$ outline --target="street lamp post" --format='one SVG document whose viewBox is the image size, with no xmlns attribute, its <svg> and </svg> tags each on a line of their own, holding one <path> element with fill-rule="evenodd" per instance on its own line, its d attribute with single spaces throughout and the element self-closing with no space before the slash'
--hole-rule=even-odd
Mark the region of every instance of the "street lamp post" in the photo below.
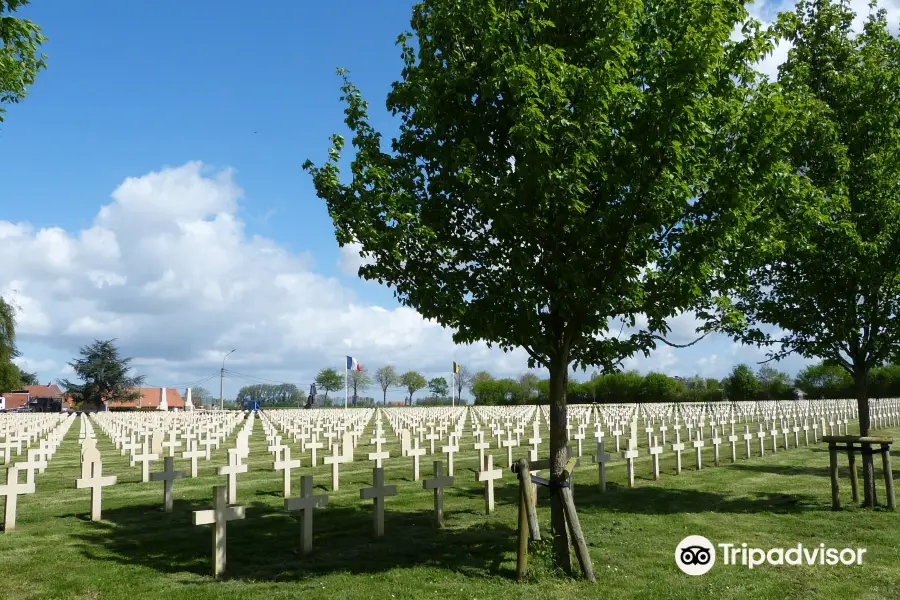
<svg viewBox="0 0 900 600">
<path fill-rule="evenodd" d="M 226 353 L 223 358 L 222 365 L 220 372 L 220 410 L 224 410 L 224 395 L 223 391 L 224 387 L 224 367 L 225 359 L 232 353 L 236 351 L 236 349 L 232 349 L 230 352 Z"/>
</svg>

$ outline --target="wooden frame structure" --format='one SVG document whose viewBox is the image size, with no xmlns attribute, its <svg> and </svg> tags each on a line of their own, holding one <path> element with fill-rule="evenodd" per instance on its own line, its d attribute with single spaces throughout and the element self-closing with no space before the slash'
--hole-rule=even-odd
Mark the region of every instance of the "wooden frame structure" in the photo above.
<svg viewBox="0 0 900 600">
<path fill-rule="evenodd" d="M 519 508 L 517 562 L 516 575 L 518 580 L 523 580 L 527 574 L 528 552 L 528 540 L 540 541 L 541 537 L 537 518 L 536 507 L 535 485 L 551 488 L 551 492 L 560 494 L 569 532 L 580 567 L 585 579 L 591 582 L 596 581 L 588 549 L 574 504 L 571 482 L 571 477 L 578 460 L 570 455 L 563 473 L 563 481 L 557 486 L 543 478 L 531 475 L 532 471 L 545 470 L 550 468 L 550 460 L 541 460 L 531 463 L 523 458 L 511 466 L 511 471 L 517 475 L 519 482 Z"/>
<path fill-rule="evenodd" d="M 890 459 L 890 447 L 894 439 L 889 437 L 855 436 L 850 435 L 838 436 L 827 435 L 822 438 L 829 446 L 830 469 L 832 500 L 832 510 L 840 510 L 838 467 L 838 451 L 846 451 L 848 458 L 852 498 L 854 502 L 859 502 L 856 462 L 856 452 L 863 454 L 880 454 L 882 458 L 882 468 L 884 475 L 888 509 L 895 509 L 895 499 Z M 873 495 L 873 505 L 877 505 L 877 498 Z"/>
</svg>

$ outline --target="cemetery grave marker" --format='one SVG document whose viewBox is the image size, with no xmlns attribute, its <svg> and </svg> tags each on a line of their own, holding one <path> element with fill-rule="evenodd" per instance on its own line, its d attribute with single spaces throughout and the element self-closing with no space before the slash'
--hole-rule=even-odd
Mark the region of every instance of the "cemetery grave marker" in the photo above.
<svg viewBox="0 0 900 600">
<path fill-rule="evenodd" d="M 218 485 L 213 488 L 213 509 L 209 510 L 194 511 L 192 517 L 194 526 L 213 524 L 213 536 L 212 555 L 213 573 L 215 577 L 219 577 L 225 572 L 226 564 L 226 523 L 233 520 L 241 520 L 245 518 L 245 509 L 241 506 L 228 506 L 225 486 Z"/>
<path fill-rule="evenodd" d="M 301 511 L 301 550 L 304 555 L 312 553 L 313 515 L 315 508 L 328 506 L 328 495 L 313 495 L 313 481 L 311 475 L 302 475 L 301 480 L 301 496 L 294 498 L 284 498 L 284 509 L 288 511 Z M 336 452 L 337 445 L 333 446 Z"/>
</svg>

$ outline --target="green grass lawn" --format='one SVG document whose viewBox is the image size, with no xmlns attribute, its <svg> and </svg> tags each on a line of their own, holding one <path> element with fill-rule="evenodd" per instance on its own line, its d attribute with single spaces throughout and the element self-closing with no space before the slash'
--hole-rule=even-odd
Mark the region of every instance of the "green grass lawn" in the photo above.
<svg viewBox="0 0 900 600">
<path fill-rule="evenodd" d="M 727 445 L 722 447 L 723 466 L 712 467 L 712 449 L 704 451 L 704 470 L 695 472 L 693 450 L 684 453 L 684 472 L 674 476 L 674 459 L 668 449 L 659 482 L 652 481 L 650 461 L 642 447 L 635 489 L 626 489 L 624 465 L 620 459 L 610 468 L 607 494 L 599 493 L 596 467 L 586 462 L 576 473 L 575 499 L 598 579 L 596 585 L 552 573 L 548 543 L 533 544 L 529 581 L 514 582 L 517 515 L 515 478 L 507 471 L 496 493 L 497 511 L 484 515 L 483 485 L 475 482 L 477 454 L 467 433 L 455 466 L 456 485 L 446 492 L 444 529 L 432 526 L 432 494 L 412 479 L 411 459 L 391 458 L 386 464 L 386 481 L 398 486 L 398 496 L 388 499 L 384 539 L 373 538 L 372 503 L 360 501 L 358 489 L 371 485 L 373 463 L 363 460 L 369 447 L 359 446 L 354 464 L 341 466 L 341 491 L 332 494 L 330 466 L 295 470 L 294 493 L 299 493 L 299 475 L 313 473 L 318 493 L 329 493 L 329 506 L 315 511 L 313 555 L 300 555 L 300 516 L 283 512 L 281 472 L 274 472 L 259 421 L 251 438 L 250 472 L 238 478 L 238 502 L 246 508 L 247 520 L 228 523 L 228 578 L 218 582 L 210 576 L 211 529 L 191 525 L 191 510 L 210 508 L 213 485 L 224 483 L 214 469 L 226 462 L 225 448 L 233 444 L 233 437 L 207 462 L 201 460 L 199 478 L 176 481 L 174 513 L 162 511 L 162 482 L 140 483 L 140 466 L 130 468 L 97 426 L 105 474 L 117 474 L 119 484 L 104 489 L 103 522 L 89 521 L 89 491 L 73 487 L 79 471 L 77 422 L 43 474 L 37 475 L 37 494 L 20 496 L 17 530 L 0 536 L 0 597 L 19 600 L 144 598 L 189 599 L 295 598 L 304 593 L 331 598 L 466 598 L 687 598 L 851 598 L 855 600 L 900 598 L 900 564 L 895 547 L 898 515 L 881 509 L 831 511 L 827 451 L 824 445 L 772 453 L 731 464 Z M 695 578 L 681 573 L 674 563 L 675 547 L 684 536 L 701 534 L 716 543 L 744 543 L 763 548 L 797 546 L 867 547 L 862 566 L 724 567 L 720 559 L 710 573 Z M 549 524 L 548 497 L 540 495 L 539 518 L 545 535 Z M 492 450 L 496 465 L 506 467 L 506 451 Z M 850 506 L 849 484 L 843 472 L 842 501 Z M 431 456 L 422 461 L 422 478 L 431 476 Z M 389 435 L 391 456 L 400 454 L 395 435 Z M 189 462 L 178 459 L 175 467 L 189 470 Z M 294 445 L 292 455 L 309 461 Z M 162 470 L 161 460 L 151 470 Z"/>
</svg>

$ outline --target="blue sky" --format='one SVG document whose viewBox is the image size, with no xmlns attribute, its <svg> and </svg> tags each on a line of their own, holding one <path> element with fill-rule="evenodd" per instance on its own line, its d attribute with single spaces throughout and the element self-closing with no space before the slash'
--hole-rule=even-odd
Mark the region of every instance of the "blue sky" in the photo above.
<svg viewBox="0 0 900 600">
<path fill-rule="evenodd" d="M 263 2 L 252 5 L 207 0 L 142 2 L 35 0 L 22 14 L 40 24 L 50 40 L 45 46 L 49 65 L 23 103 L 9 108 L 0 136 L 3 188 L 0 200 L 0 245 L 11 268 L 0 273 L 0 293 L 11 295 L 20 307 L 21 364 L 45 380 L 58 378 L 79 347 L 95 337 L 116 337 L 150 384 L 179 387 L 216 373 L 224 351 L 238 347 L 226 365 L 247 377 L 226 380 L 226 396 L 255 379 L 308 384 L 321 366 L 340 368 L 347 353 L 374 368 L 385 362 L 433 376 L 445 375 L 452 360 L 501 375 L 517 375 L 526 369 L 524 351 L 506 355 L 479 345 L 454 349 L 447 332 L 397 305 L 390 291 L 355 278 L 356 256 L 338 249 L 327 212 L 300 166 L 306 158 L 323 161 L 331 133 L 343 130 L 336 67 L 346 67 L 371 104 L 374 124 L 383 131 L 393 129 L 382 102 L 401 65 L 395 39 L 408 25 L 412 1 Z M 761 360 L 758 350 L 737 347 L 716 337 L 687 350 L 662 349 L 647 359 L 629 360 L 627 367 L 686 375 L 724 376 L 735 362 Z M 693 321 L 687 316 L 676 321 L 675 340 L 689 338 Z M 778 5 L 759 5 L 755 12 L 769 19 Z M 780 366 L 794 373 L 804 362 L 793 358 Z M 202 384 L 218 393 L 217 378 Z"/>
</svg>

